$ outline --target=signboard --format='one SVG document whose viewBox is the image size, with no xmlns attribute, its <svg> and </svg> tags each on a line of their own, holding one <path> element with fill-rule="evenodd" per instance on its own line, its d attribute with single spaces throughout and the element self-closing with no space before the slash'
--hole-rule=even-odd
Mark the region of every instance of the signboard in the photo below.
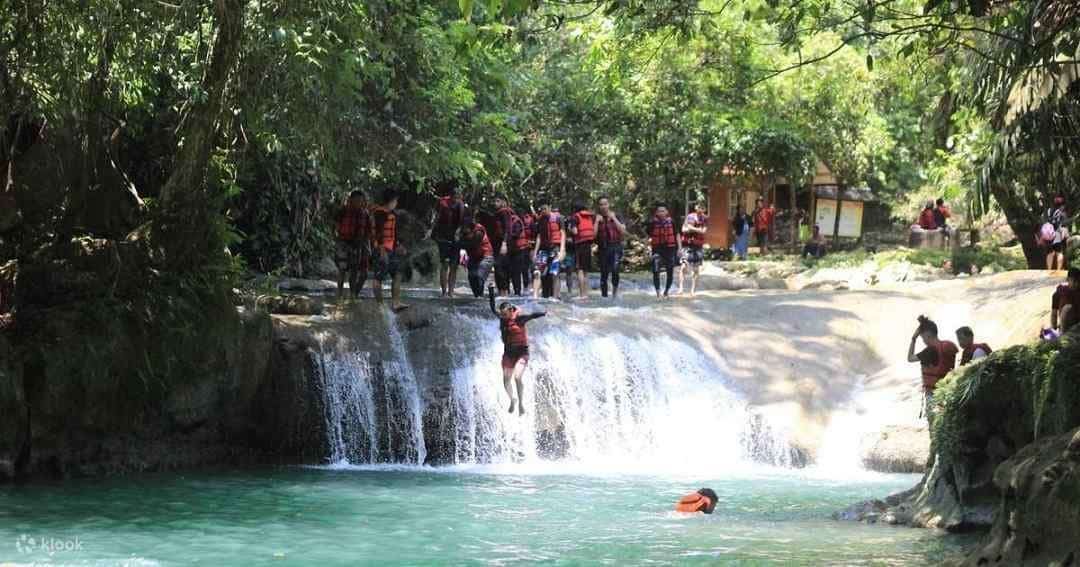
<svg viewBox="0 0 1080 567">
<path fill-rule="evenodd" d="M 820 227 L 822 234 L 828 236 L 832 236 L 836 217 L 836 201 L 821 199 L 816 200 L 816 201 L 816 211 L 814 223 Z"/>
<path fill-rule="evenodd" d="M 863 203 L 856 201 L 842 201 L 838 235 L 842 237 L 851 237 L 856 238 L 861 236 L 861 227 L 863 212 Z"/>
<path fill-rule="evenodd" d="M 841 201 L 840 216 L 837 236 L 856 238 L 860 237 L 863 211 L 863 203 L 856 201 Z M 814 222 L 821 228 L 821 232 L 825 235 L 831 237 L 835 228 L 837 209 L 837 201 L 827 199 L 817 199 L 816 204 L 816 210 Z"/>
</svg>

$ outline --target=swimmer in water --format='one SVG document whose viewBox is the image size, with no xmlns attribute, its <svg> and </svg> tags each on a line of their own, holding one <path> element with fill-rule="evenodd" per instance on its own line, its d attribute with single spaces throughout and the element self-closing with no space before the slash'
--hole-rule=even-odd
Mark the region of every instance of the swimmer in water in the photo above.
<svg viewBox="0 0 1080 567">
<path fill-rule="evenodd" d="M 676 505 L 675 510 L 682 513 L 694 513 L 701 512 L 705 514 L 712 514 L 718 501 L 718 496 L 711 488 L 702 488 L 694 492 L 690 493 L 682 497 Z"/>
</svg>

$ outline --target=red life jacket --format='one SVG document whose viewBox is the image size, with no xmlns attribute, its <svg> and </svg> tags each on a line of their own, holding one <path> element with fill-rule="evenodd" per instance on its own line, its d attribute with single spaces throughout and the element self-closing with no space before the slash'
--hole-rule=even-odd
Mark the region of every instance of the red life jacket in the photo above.
<svg viewBox="0 0 1080 567">
<path fill-rule="evenodd" d="M 550 212 L 542 215 L 539 219 L 538 233 L 541 247 L 548 250 L 556 248 L 560 246 L 562 242 L 562 220 L 560 215 L 555 212 Z"/>
<path fill-rule="evenodd" d="M 460 203 L 455 203 L 450 196 L 446 196 L 439 199 L 437 205 L 437 216 L 436 221 L 435 234 L 447 239 L 452 239 L 456 230 L 461 226 L 464 214 L 464 208 Z"/>
<path fill-rule="evenodd" d="M 522 217 L 524 235 L 530 243 L 530 249 L 537 236 L 538 223 L 537 218 L 533 213 L 528 213 Z"/>
<path fill-rule="evenodd" d="M 480 224 L 475 224 L 473 228 L 474 234 L 472 241 L 473 248 L 466 249 L 466 253 L 473 259 L 481 259 L 485 257 L 490 257 L 494 255 L 494 251 L 491 243 L 487 235 L 486 229 Z M 476 234 L 479 234 L 480 238 L 476 239 Z"/>
<path fill-rule="evenodd" d="M 931 393 L 935 388 L 937 383 L 949 373 L 955 366 L 955 358 L 959 349 L 955 344 L 949 341 L 940 341 L 936 347 L 938 358 L 937 365 L 930 367 L 923 367 L 922 372 L 922 378 L 924 390 Z"/>
<path fill-rule="evenodd" d="M 962 352 L 960 365 L 962 366 L 971 362 L 975 351 L 981 349 L 987 355 L 992 353 L 991 347 L 984 343 L 976 343 L 965 349 Z"/>
<path fill-rule="evenodd" d="M 591 211 L 583 210 L 572 214 L 577 228 L 577 233 L 574 237 L 574 243 L 592 243 L 595 239 L 595 216 Z"/>
<path fill-rule="evenodd" d="M 382 206 L 379 206 L 374 209 L 373 214 L 375 222 L 375 230 L 373 236 L 373 240 L 376 246 L 380 246 L 387 251 L 391 251 L 395 250 L 397 241 L 396 228 L 396 214 Z"/>
<path fill-rule="evenodd" d="M 684 246 L 702 247 L 705 243 L 705 234 L 701 233 L 682 233 Z M 700 215 L 696 213 L 692 213 L 686 217 L 685 222 L 689 225 L 696 228 L 706 228 L 708 216 L 704 215 Z"/>
<path fill-rule="evenodd" d="M 500 329 L 504 346 L 524 347 L 528 347 L 528 338 L 525 325 L 518 322 L 516 312 L 509 319 L 500 319 Z"/>
<path fill-rule="evenodd" d="M 356 208 L 348 205 L 341 213 L 338 220 L 337 229 L 337 235 L 340 240 L 348 241 L 369 239 L 371 235 L 372 223 L 370 213 L 366 207 Z"/>
<path fill-rule="evenodd" d="M 611 244 L 617 244 L 622 242 L 623 235 L 614 221 L 610 221 L 605 217 L 598 217 L 597 228 L 598 241 L 602 247 Z"/>
<path fill-rule="evenodd" d="M 925 230 L 934 230 L 938 227 L 932 209 L 924 209 L 920 214 L 918 223 L 921 228 Z"/>
<path fill-rule="evenodd" d="M 513 250 L 520 251 L 530 249 L 530 240 L 524 219 L 515 213 L 510 219 L 510 233 L 512 237 Z"/>
<path fill-rule="evenodd" d="M 505 241 L 513 243 L 517 236 L 514 232 L 515 225 L 514 221 L 515 217 L 520 222 L 520 218 L 511 207 L 504 207 L 496 211 L 496 221 L 494 225 L 495 230 L 492 235 L 495 241 L 501 244 Z"/>
<path fill-rule="evenodd" d="M 662 219 L 654 217 L 650 227 L 650 244 L 653 249 L 676 247 L 677 243 L 673 223 L 670 217 L 666 219 Z"/>
<path fill-rule="evenodd" d="M 693 492 L 682 497 L 676 505 L 675 510 L 681 513 L 689 513 L 704 512 L 712 504 L 709 498 L 696 492 Z"/>
</svg>

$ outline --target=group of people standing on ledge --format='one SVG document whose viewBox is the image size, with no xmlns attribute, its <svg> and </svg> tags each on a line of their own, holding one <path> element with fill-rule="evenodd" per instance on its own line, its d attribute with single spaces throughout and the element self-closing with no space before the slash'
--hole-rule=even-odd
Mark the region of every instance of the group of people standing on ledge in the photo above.
<svg viewBox="0 0 1080 567">
<path fill-rule="evenodd" d="M 960 367 L 991 354 L 992 348 L 985 343 L 976 342 L 974 330 L 966 326 L 958 328 L 956 332 L 957 343 L 940 338 L 937 324 L 925 316 L 918 316 L 918 325 L 911 339 L 907 357 L 908 361 L 920 363 L 925 403 L 924 410 L 928 418 L 932 418 L 934 392 L 939 381 L 956 367 L 956 356 L 960 355 Z M 1080 320 L 1080 268 L 1069 268 L 1065 283 L 1057 287 L 1051 297 L 1050 327 L 1042 330 L 1039 336 L 1045 340 L 1053 340 L 1072 329 Z M 916 352 L 917 341 L 922 338 L 924 350 Z"/>
<path fill-rule="evenodd" d="M 431 237 L 438 246 L 440 291 L 443 297 L 454 297 L 459 267 L 464 265 L 472 296 L 482 298 L 488 278 L 492 275 L 499 296 L 531 296 L 560 299 L 563 274 L 567 292 L 585 300 L 589 295 L 589 275 L 597 262 L 602 297 L 618 297 L 627 230 L 624 220 L 612 209 L 609 197 L 600 197 L 593 208 L 579 201 L 566 216 L 551 202 L 541 202 L 537 212 L 515 212 L 505 195 L 494 198 L 494 213 L 475 213 L 453 188 L 437 201 L 433 215 Z M 357 297 L 369 275 L 373 271 L 375 299 L 382 300 L 382 282 L 391 278 L 393 309 L 402 310 L 398 266 L 405 251 L 398 238 L 395 212 L 398 194 L 389 189 L 373 207 L 362 191 L 353 191 L 337 218 L 335 261 L 339 270 L 338 287 L 340 298 L 348 281 L 353 297 Z M 689 293 L 696 294 L 701 268 L 706 258 L 705 241 L 709 221 L 703 204 L 697 204 L 678 230 L 667 206 L 656 205 L 646 222 L 655 292 L 658 300 L 669 296 L 678 269 L 680 291 L 684 272 L 689 275 Z"/>
</svg>

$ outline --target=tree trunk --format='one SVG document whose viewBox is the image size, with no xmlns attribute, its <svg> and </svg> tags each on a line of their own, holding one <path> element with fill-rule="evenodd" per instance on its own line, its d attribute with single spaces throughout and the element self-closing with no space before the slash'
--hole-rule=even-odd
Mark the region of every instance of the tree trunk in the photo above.
<svg viewBox="0 0 1080 567">
<path fill-rule="evenodd" d="M 1046 252 L 1038 243 L 1035 236 L 1039 226 L 1039 217 L 1033 208 L 1019 195 L 1015 194 L 999 184 L 995 184 L 991 189 L 992 194 L 1002 209 L 1010 226 L 1021 244 L 1029 269 L 1046 269 Z"/>
<path fill-rule="evenodd" d="M 193 105 L 182 126 L 180 139 L 181 146 L 177 153 L 173 170 L 161 191 L 162 214 L 157 227 L 169 266 L 179 270 L 198 269 L 209 254 L 220 253 L 213 235 L 213 204 L 204 187 L 205 177 L 210 156 L 214 146 L 227 87 L 241 50 L 246 0 L 215 0 L 215 18 L 217 25 L 217 36 L 213 49 L 210 65 L 202 81 L 205 97 Z"/>
</svg>

